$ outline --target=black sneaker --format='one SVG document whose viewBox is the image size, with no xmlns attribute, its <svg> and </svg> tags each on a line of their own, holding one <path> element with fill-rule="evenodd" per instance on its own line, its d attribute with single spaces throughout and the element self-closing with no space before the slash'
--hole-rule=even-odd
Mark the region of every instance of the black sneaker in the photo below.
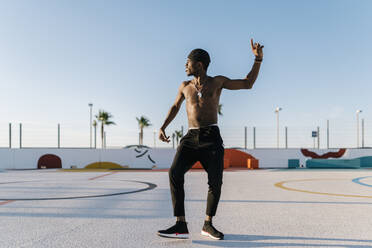
<svg viewBox="0 0 372 248">
<path fill-rule="evenodd" d="M 202 229 L 201 234 L 205 236 L 209 236 L 210 238 L 218 240 L 222 240 L 224 238 L 224 234 L 220 232 L 214 228 L 211 221 L 205 221 Z"/>
<path fill-rule="evenodd" d="M 183 221 L 177 221 L 175 225 L 165 230 L 161 230 L 157 233 L 159 236 L 171 238 L 187 239 L 189 238 L 189 234 L 187 226 L 187 223 Z"/>
</svg>

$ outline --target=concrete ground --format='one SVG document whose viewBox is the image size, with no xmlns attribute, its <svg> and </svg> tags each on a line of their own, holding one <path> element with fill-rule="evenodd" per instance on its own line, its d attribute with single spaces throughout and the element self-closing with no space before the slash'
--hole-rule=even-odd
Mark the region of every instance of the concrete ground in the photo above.
<svg viewBox="0 0 372 248">
<path fill-rule="evenodd" d="M 156 231 L 174 224 L 169 189 L 167 171 L 136 171 L 74 172 L 55 170 L 8 171 L 0 172 L 0 247 L 175 247 L 372 247 L 372 170 L 310 170 L 304 169 L 288 170 L 270 169 L 249 171 L 225 171 L 221 199 L 214 225 L 225 234 L 225 240 L 215 241 L 200 235 L 206 205 L 207 185 L 206 173 L 202 170 L 188 172 L 185 179 L 187 220 L 191 238 L 187 240 L 176 240 L 157 237 Z"/>
</svg>

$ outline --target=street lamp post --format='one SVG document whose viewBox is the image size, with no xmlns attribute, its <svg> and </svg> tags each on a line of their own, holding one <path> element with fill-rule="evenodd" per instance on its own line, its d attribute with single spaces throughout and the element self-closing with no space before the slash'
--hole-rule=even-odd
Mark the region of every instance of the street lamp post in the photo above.
<svg viewBox="0 0 372 248">
<path fill-rule="evenodd" d="M 362 118 L 362 124 L 361 122 L 362 126 L 362 148 L 364 148 L 364 118 Z"/>
<path fill-rule="evenodd" d="M 59 122 L 57 128 L 58 126 L 58 138 L 57 147 L 60 148 L 60 125 Z"/>
<path fill-rule="evenodd" d="M 13 124 L 9 123 L 9 148 L 12 148 L 12 125 Z"/>
<path fill-rule="evenodd" d="M 275 110 L 276 115 L 277 119 L 277 148 L 279 148 L 279 112 L 283 109 L 279 107 L 278 106 Z"/>
<path fill-rule="evenodd" d="M 92 148 L 92 109 L 93 105 L 94 104 L 90 103 L 88 105 L 90 108 L 90 148 Z"/>
<path fill-rule="evenodd" d="M 93 124 L 94 130 L 94 147 L 96 150 L 97 138 L 97 131 L 96 133 L 97 127 L 96 129 L 97 125 L 97 121 L 95 120 L 94 120 L 92 126 Z"/>
<path fill-rule="evenodd" d="M 327 149 L 329 149 L 329 120 L 327 120 Z"/>
<path fill-rule="evenodd" d="M 20 123 L 19 126 L 20 130 L 19 139 L 19 147 L 22 148 L 22 123 Z"/>
<path fill-rule="evenodd" d="M 245 125 L 244 130 L 244 148 L 247 149 L 247 128 Z"/>
<path fill-rule="evenodd" d="M 256 149 L 256 127 L 253 127 L 253 149 Z"/>
<path fill-rule="evenodd" d="M 363 112 L 361 111 L 363 110 L 357 110 L 356 112 L 357 126 L 357 148 L 359 148 L 359 113 Z"/>
</svg>

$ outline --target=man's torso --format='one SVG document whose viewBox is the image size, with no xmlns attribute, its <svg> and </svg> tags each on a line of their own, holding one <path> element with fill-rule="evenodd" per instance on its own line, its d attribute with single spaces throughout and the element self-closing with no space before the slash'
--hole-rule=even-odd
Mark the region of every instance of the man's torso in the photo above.
<svg viewBox="0 0 372 248">
<path fill-rule="evenodd" d="M 195 85 L 192 81 L 188 81 L 184 82 L 184 86 L 182 92 L 185 98 L 186 102 L 186 108 L 188 119 L 188 123 L 189 127 L 203 127 L 218 123 L 217 122 L 218 117 L 218 111 L 219 101 L 222 89 L 222 81 L 217 77 L 208 77 L 207 83 L 204 83 L 200 91 L 201 95 L 202 96 L 198 95 L 198 91 Z"/>
</svg>

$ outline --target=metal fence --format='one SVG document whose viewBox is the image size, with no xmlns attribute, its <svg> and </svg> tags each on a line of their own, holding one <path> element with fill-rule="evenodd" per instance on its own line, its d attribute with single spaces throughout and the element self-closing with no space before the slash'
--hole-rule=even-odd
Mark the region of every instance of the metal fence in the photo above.
<svg viewBox="0 0 372 248">
<path fill-rule="evenodd" d="M 372 131 L 372 126 L 362 120 L 358 131 L 356 123 L 343 123 L 340 126 L 337 122 L 322 123 L 325 125 L 313 126 L 280 126 L 278 135 L 277 126 L 220 126 L 221 134 L 224 141 L 225 147 L 256 148 L 339 148 L 372 147 Z M 90 133 L 89 126 L 63 123 L 57 124 L 11 123 L 0 123 L 0 147 L 24 148 L 33 147 L 64 148 L 90 148 Z M 104 143 L 106 148 L 122 148 L 129 145 L 135 145 L 139 144 L 139 129 L 126 129 L 116 126 L 107 128 L 104 137 Z M 144 129 L 144 137 L 143 144 L 150 147 L 177 147 L 177 138 L 171 136 L 176 130 L 167 129 L 167 134 L 171 139 L 170 143 L 161 142 L 158 138 L 158 131 L 152 128 Z M 98 126 L 94 136 L 94 129 L 92 129 L 92 148 L 102 148 L 101 134 Z M 316 131 L 316 137 L 312 137 L 313 131 Z M 184 134 L 187 132 L 185 127 Z"/>
</svg>

